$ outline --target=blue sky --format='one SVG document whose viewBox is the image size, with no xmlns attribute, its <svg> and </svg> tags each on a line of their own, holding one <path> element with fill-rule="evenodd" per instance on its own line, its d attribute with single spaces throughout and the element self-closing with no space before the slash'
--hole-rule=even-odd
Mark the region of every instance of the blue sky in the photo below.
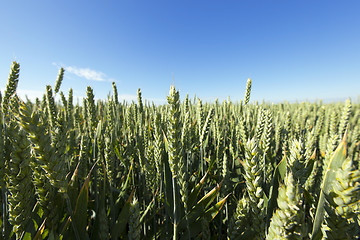
<svg viewBox="0 0 360 240">
<path fill-rule="evenodd" d="M 160 103 L 165 101 L 171 84 L 175 83 L 183 98 L 188 92 L 191 98 L 195 95 L 206 101 L 229 98 L 235 101 L 243 98 L 247 78 L 253 79 L 252 100 L 272 102 L 314 100 L 342 100 L 350 96 L 355 101 L 360 94 L 360 1 L 275 1 L 210 1 L 183 0 L 179 1 L 134 1 L 100 1 L 80 0 L 46 1 L 42 0 L 26 1 L 0 1 L 0 89 L 4 90 L 12 61 L 17 60 L 21 66 L 19 88 L 19 95 L 27 94 L 30 98 L 41 95 L 48 84 L 54 86 L 60 65 L 66 69 L 65 75 L 61 90 L 66 93 L 72 87 L 76 96 L 84 97 L 87 85 L 93 86 L 95 97 L 105 99 L 112 90 L 111 82 L 116 81 L 120 98 L 129 100 L 136 99 L 136 90 L 141 87 L 144 98 Z"/>
</svg>

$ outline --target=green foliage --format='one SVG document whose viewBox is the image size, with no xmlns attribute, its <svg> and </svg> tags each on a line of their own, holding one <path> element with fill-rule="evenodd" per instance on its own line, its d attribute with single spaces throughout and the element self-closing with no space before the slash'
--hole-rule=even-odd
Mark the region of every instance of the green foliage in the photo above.
<svg viewBox="0 0 360 240">
<path fill-rule="evenodd" d="M 118 98 L 118 93 L 117 88 L 115 82 L 112 82 L 113 91 L 114 95 L 114 100 L 116 105 L 120 104 L 119 103 Z"/>
<path fill-rule="evenodd" d="M 10 143 L 12 144 L 12 151 L 10 155 L 8 178 L 9 183 L 8 185 L 9 195 L 8 199 L 9 205 L 9 221 L 13 226 L 14 233 L 19 237 L 23 234 L 31 218 L 31 212 L 35 204 L 34 191 L 34 187 L 31 180 L 32 176 L 30 165 L 30 144 L 27 138 L 25 131 L 17 126 L 12 126 L 8 129 L 8 133 L 11 137 Z"/>
<path fill-rule="evenodd" d="M 0 167 L 1 239 L 234 239 L 357 239 L 360 231 L 359 220 L 360 104 L 352 102 L 325 104 L 321 102 L 309 103 L 249 103 L 252 80 L 248 80 L 244 100 L 239 103 L 229 101 L 209 103 L 196 98 L 192 102 L 187 95 L 181 102 L 179 92 L 172 85 L 165 105 L 156 105 L 143 100 L 140 88 L 137 101 L 120 103 L 115 83 L 112 84 L 114 94 L 106 100 L 95 101 L 93 89 L 88 87 L 82 104 L 73 104 L 73 90 L 66 96 L 60 91 L 61 101 L 56 102 L 54 96 L 59 91 L 64 72 L 60 72 L 53 91 L 48 85 L 43 98 L 33 103 L 29 100 L 24 102 L 15 94 L 19 76 L 19 64 L 13 62 L 6 88 L 0 99 Z"/>
<path fill-rule="evenodd" d="M 252 223 L 250 226 L 251 230 L 257 233 L 255 237 L 258 239 L 262 239 L 265 232 L 265 202 L 263 185 L 264 177 L 264 165 L 260 158 L 257 145 L 255 139 L 253 139 L 248 141 L 245 147 L 245 159 L 243 163 L 244 172 L 244 176 L 246 184 L 247 189 L 247 194 L 249 198 L 249 203 L 250 211 L 249 216 Z"/>
<path fill-rule="evenodd" d="M 137 199 L 135 197 L 132 202 L 130 207 L 129 224 L 129 229 L 128 238 L 131 240 L 135 240 L 140 239 L 140 229 L 141 231 L 140 224 L 140 216 L 139 203 Z"/>
<path fill-rule="evenodd" d="M 181 149 L 180 132 L 181 128 L 180 119 L 180 104 L 179 93 L 172 85 L 169 95 L 167 99 L 170 106 L 168 130 L 167 139 L 168 137 L 168 149 L 169 161 L 170 169 L 172 173 L 174 178 L 176 178 L 180 168 L 179 164 L 181 156 Z"/>
<path fill-rule="evenodd" d="M 284 185 L 280 186 L 277 202 L 279 207 L 274 214 L 271 220 L 270 226 L 268 231 L 267 239 L 303 239 L 305 236 L 306 230 L 304 227 L 305 214 L 302 200 L 303 198 L 299 191 L 298 186 L 294 180 L 292 172 L 290 171 L 285 178 Z"/>
<path fill-rule="evenodd" d="M 360 175 L 360 171 L 356 169 L 350 158 L 346 158 L 342 164 L 341 168 L 336 173 L 335 179 L 336 178 L 328 194 L 325 195 L 326 202 L 324 207 L 326 212 L 324 222 L 322 226 L 323 238 L 326 239 L 348 239 L 359 238 L 360 236 L 359 228 L 357 220 L 358 208 L 357 204 L 359 196 L 360 184 L 359 185 Z"/>
<path fill-rule="evenodd" d="M 245 93 L 244 102 L 245 105 L 249 103 L 251 90 L 252 82 L 250 78 L 247 81 L 246 89 Z"/>
<path fill-rule="evenodd" d="M 60 68 L 57 79 L 55 85 L 54 89 L 55 93 L 58 93 L 60 89 L 61 84 L 63 80 L 64 72 L 65 71 L 64 68 Z"/>
<path fill-rule="evenodd" d="M 17 88 L 17 86 L 19 79 L 20 66 L 19 63 L 13 61 L 9 75 L 7 84 L 5 90 L 4 95 L 2 101 L 2 110 L 5 116 L 7 116 L 6 115 L 8 111 L 8 107 L 10 99 L 15 93 Z"/>
</svg>

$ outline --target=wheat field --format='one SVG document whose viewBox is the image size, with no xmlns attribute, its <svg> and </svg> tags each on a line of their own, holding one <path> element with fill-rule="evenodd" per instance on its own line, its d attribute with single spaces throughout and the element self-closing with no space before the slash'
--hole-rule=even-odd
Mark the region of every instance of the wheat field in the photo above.
<svg viewBox="0 0 360 240">
<path fill-rule="evenodd" d="M 360 235 L 359 155 L 360 151 L 360 105 L 349 101 L 327 104 L 322 102 L 284 103 L 275 104 L 250 102 L 251 80 L 247 81 L 243 100 L 239 102 L 224 101 L 206 102 L 186 96 L 180 101 L 179 91 L 171 85 L 166 104 L 158 105 L 142 100 L 141 89 L 137 91 L 138 102 L 119 102 L 116 86 L 113 82 L 113 94 L 106 100 L 94 101 L 93 89 L 89 86 L 82 104 L 74 105 L 72 89 L 67 94 L 60 91 L 65 69 L 60 70 L 54 86 L 47 86 L 42 99 L 34 101 L 19 98 L 16 92 L 20 69 L 19 63 L 13 61 L 5 91 L 0 96 L 0 137 L 1 239 L 229 239 L 358 239 Z M 59 96 L 61 100 L 55 103 L 55 96 Z"/>
</svg>

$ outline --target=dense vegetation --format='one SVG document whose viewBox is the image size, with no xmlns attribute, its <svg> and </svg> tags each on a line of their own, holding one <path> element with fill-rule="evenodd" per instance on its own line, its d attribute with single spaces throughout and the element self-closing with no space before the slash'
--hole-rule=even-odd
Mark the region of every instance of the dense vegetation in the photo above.
<svg viewBox="0 0 360 240">
<path fill-rule="evenodd" d="M 34 102 L 20 100 L 16 93 L 20 67 L 18 63 L 13 62 L 6 88 L 0 98 L 0 127 L 1 239 L 356 239 L 360 236 L 359 217 L 359 143 L 360 139 L 359 122 L 360 106 L 351 102 L 328 104 L 318 102 L 267 104 L 249 103 L 252 80 L 248 80 L 244 100 L 236 103 L 230 101 L 206 103 L 198 99 L 191 100 L 186 96 L 181 103 L 179 93 L 172 85 L 165 105 L 154 105 L 143 101 L 139 89 L 137 103 L 118 102 L 117 89 L 113 83 L 113 94 L 105 101 L 95 102 L 92 87 L 87 88 L 87 98 L 79 105 L 74 105 L 72 89 L 66 98 L 60 87 L 65 71 L 61 69 L 53 91 L 51 86 L 47 86 L 43 99 Z M 55 103 L 54 94 L 60 94 L 61 102 Z"/>
</svg>

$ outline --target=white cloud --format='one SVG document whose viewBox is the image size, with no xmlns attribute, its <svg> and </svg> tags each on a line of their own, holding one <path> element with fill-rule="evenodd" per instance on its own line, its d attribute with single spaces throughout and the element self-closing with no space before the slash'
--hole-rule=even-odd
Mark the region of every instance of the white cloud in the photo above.
<svg viewBox="0 0 360 240">
<path fill-rule="evenodd" d="M 88 68 L 82 68 L 74 66 L 67 66 L 61 63 L 55 63 L 54 61 L 53 65 L 59 67 L 63 67 L 65 70 L 65 76 L 66 74 L 66 73 L 70 73 L 82 78 L 84 78 L 88 80 L 104 82 L 110 82 L 115 81 L 116 83 L 116 80 L 112 78 L 108 78 L 106 74 L 100 71 L 98 71 Z"/>
<path fill-rule="evenodd" d="M 106 74 L 102 73 L 104 72 L 97 71 L 87 68 L 80 68 L 73 66 L 67 66 L 69 67 L 65 67 L 65 69 L 66 71 L 88 80 L 101 81 L 107 81 Z"/>
</svg>

